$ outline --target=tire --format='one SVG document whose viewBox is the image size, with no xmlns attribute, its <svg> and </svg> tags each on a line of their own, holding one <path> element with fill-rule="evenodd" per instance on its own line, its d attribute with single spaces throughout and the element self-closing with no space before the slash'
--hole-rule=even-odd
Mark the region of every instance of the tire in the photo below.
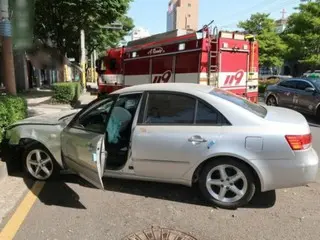
<svg viewBox="0 0 320 240">
<path fill-rule="evenodd" d="M 56 161 L 50 152 L 41 144 L 37 142 L 35 142 L 26 147 L 22 155 L 22 158 L 24 170 L 27 174 L 30 177 L 34 179 L 39 181 L 43 181 L 50 180 L 54 178 L 58 175 L 60 168 Z M 37 154 L 39 153 L 40 155 L 40 160 L 38 160 L 39 158 Z M 39 171 L 38 173 L 36 172 Z"/>
<path fill-rule="evenodd" d="M 255 194 L 256 189 L 254 177 L 251 169 L 247 167 L 244 163 L 240 162 L 242 160 L 237 160 L 230 158 L 219 158 L 219 159 L 209 162 L 205 165 L 201 172 L 199 180 L 199 187 L 202 194 L 207 201 L 211 203 L 220 208 L 229 209 L 235 209 L 247 205 Z M 225 172 L 226 176 L 221 175 L 219 169 Z M 207 180 L 211 179 L 212 183 L 207 185 Z M 233 191 L 237 191 L 240 190 L 239 194 L 237 194 Z M 220 191 L 223 191 L 221 196 L 219 198 Z M 232 180 L 235 176 L 240 178 Z"/>
<path fill-rule="evenodd" d="M 278 105 L 277 102 L 276 98 L 272 95 L 268 97 L 266 103 L 268 106 L 277 106 Z"/>
</svg>

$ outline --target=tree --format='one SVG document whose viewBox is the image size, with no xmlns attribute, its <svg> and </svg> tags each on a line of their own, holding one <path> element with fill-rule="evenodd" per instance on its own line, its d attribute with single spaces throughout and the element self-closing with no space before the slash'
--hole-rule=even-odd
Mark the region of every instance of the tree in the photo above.
<svg viewBox="0 0 320 240">
<path fill-rule="evenodd" d="M 276 30 L 276 24 L 274 20 L 269 17 L 269 14 L 261 13 L 252 14 L 249 20 L 239 22 L 238 27 L 239 27 L 252 34 L 256 35 L 259 45 L 259 59 L 260 65 L 267 67 L 280 67 L 283 63 L 283 58 L 286 51 L 286 46 L 279 35 Z"/>
<path fill-rule="evenodd" d="M 286 57 L 289 60 L 297 60 L 302 63 L 306 64 L 313 68 L 320 65 L 320 0 L 316 0 L 313 2 L 309 2 L 304 4 L 300 4 L 298 8 L 299 12 L 293 14 L 289 17 L 286 29 L 284 32 L 282 37 L 288 46 L 288 53 Z"/>
<path fill-rule="evenodd" d="M 79 61 L 80 43 L 80 30 L 84 29 L 86 37 L 86 46 L 89 55 L 95 49 L 99 50 L 115 44 L 121 40 L 133 27 L 132 19 L 124 15 L 128 10 L 131 0 L 35 0 L 35 22 L 34 29 L 35 39 L 39 39 L 44 42 L 51 41 L 53 46 L 58 48 L 62 55 L 68 54 L 68 56 L 74 57 Z M 121 22 L 123 26 L 123 30 L 110 30 L 103 28 L 116 21 Z"/>
</svg>

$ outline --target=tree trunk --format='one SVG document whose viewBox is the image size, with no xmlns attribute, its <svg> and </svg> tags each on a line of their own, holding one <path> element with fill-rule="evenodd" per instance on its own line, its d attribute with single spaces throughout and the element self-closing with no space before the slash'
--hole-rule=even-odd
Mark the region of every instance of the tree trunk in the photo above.
<svg viewBox="0 0 320 240">
<path fill-rule="evenodd" d="M 12 38 L 10 37 L 3 37 L 2 40 L 2 47 L 3 63 L 4 79 L 4 83 L 6 90 L 6 92 L 12 95 L 16 95 L 16 82 L 15 77 L 14 64 L 12 48 Z"/>
</svg>

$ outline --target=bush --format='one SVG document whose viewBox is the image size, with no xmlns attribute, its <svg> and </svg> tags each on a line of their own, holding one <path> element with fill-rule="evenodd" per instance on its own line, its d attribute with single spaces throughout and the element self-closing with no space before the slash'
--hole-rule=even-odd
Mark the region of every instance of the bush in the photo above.
<svg viewBox="0 0 320 240">
<path fill-rule="evenodd" d="M 259 82 L 258 89 L 259 93 L 264 93 L 267 87 L 270 85 L 276 84 L 279 80 L 280 79 L 274 78 L 270 78 L 272 79 L 263 80 L 259 80 Z"/>
<path fill-rule="evenodd" d="M 75 101 L 77 101 L 82 93 L 83 91 L 83 90 L 80 83 L 76 82 L 74 83 L 76 87 L 75 94 Z"/>
<path fill-rule="evenodd" d="M 27 117 L 27 103 L 25 99 L 21 97 L 13 96 L 1 96 L 0 99 L 0 142 L 2 141 L 3 133 L 6 127 L 7 127 L 15 122 L 19 120 L 21 120 Z"/>
<path fill-rule="evenodd" d="M 81 87 L 79 83 L 71 82 L 65 82 L 61 83 L 57 83 L 52 86 L 53 92 L 54 92 L 53 97 L 54 100 L 60 103 L 66 103 L 71 104 L 77 101 L 79 98 L 82 92 Z"/>
</svg>

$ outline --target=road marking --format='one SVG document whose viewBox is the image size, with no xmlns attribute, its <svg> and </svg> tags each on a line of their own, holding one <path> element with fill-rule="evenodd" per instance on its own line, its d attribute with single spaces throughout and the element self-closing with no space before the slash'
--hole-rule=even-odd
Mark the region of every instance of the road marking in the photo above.
<svg viewBox="0 0 320 240">
<path fill-rule="evenodd" d="M 27 215 L 38 197 L 39 194 L 44 186 L 45 182 L 35 182 L 31 189 L 27 194 L 14 213 L 8 222 L 0 233 L 0 240 L 12 240 L 15 236 Z"/>
</svg>

